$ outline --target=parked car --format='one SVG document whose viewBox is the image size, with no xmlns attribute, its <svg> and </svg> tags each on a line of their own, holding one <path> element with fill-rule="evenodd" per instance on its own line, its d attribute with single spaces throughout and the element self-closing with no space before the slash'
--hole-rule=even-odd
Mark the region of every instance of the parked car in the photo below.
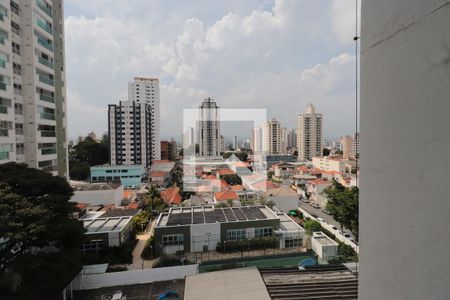
<svg viewBox="0 0 450 300">
<path fill-rule="evenodd" d="M 329 226 L 334 230 L 338 230 L 338 228 L 336 226 L 332 225 Z"/>
<path fill-rule="evenodd" d="M 353 241 L 353 238 L 351 234 L 347 232 L 346 231 L 343 235 L 344 237 L 351 241 Z"/>
<path fill-rule="evenodd" d="M 320 222 L 326 223 L 325 222 L 325 220 L 324 219 L 319 217 L 319 218 L 316 219 Z"/>
<path fill-rule="evenodd" d="M 321 206 L 317 203 L 311 203 L 311 204 L 314 208 L 319 209 L 320 207 Z"/>
<path fill-rule="evenodd" d="M 302 201 L 306 203 L 310 203 L 310 200 L 308 199 L 303 199 Z"/>
</svg>

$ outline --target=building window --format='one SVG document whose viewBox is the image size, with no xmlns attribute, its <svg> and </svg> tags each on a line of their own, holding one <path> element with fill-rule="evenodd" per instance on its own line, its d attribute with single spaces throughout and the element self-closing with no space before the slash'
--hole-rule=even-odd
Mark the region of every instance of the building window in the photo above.
<svg viewBox="0 0 450 300">
<path fill-rule="evenodd" d="M 173 246 L 184 245 L 184 236 L 181 234 L 177 234 L 173 235 L 164 235 L 162 238 L 162 244 L 164 247 L 167 246 Z"/>
<path fill-rule="evenodd" d="M 292 238 L 293 237 L 289 237 L 285 239 L 285 248 L 293 248 L 298 247 L 302 245 L 302 239 Z"/>
<path fill-rule="evenodd" d="M 255 238 L 261 238 L 268 237 L 273 235 L 273 228 L 271 227 L 265 227 L 261 228 L 255 228 Z"/>
<path fill-rule="evenodd" d="M 246 239 L 246 230 L 244 229 L 235 229 L 233 230 L 227 230 L 227 234 L 226 238 L 227 240 L 231 240 L 235 241 L 242 240 Z"/>
</svg>

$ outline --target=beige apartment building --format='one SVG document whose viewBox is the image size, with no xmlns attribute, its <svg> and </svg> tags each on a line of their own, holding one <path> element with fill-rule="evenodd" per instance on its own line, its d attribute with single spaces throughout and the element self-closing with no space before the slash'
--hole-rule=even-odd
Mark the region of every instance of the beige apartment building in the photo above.
<svg viewBox="0 0 450 300">
<path fill-rule="evenodd" d="M 298 150 L 298 159 L 302 161 L 310 160 L 314 157 L 321 157 L 323 152 L 323 117 L 321 113 L 316 113 L 315 108 L 313 104 L 308 104 L 305 113 L 298 116 L 297 148 Z"/>
</svg>

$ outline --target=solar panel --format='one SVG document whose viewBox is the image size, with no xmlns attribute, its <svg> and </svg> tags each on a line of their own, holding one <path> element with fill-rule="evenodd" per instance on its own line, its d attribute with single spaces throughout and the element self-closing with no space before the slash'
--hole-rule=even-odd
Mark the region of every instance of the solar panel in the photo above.
<svg viewBox="0 0 450 300">
<path fill-rule="evenodd" d="M 176 214 L 170 214 L 167 223 L 167 225 L 182 225 L 191 224 L 191 213 L 178 213 Z"/>
<path fill-rule="evenodd" d="M 228 208 L 224 208 L 223 211 L 228 221 L 236 221 L 237 219 L 232 210 Z"/>
<path fill-rule="evenodd" d="M 216 218 L 218 222 L 226 222 L 227 219 L 226 218 L 222 209 L 215 209 L 214 211 Z"/>
<path fill-rule="evenodd" d="M 216 213 L 215 215 L 214 211 L 206 211 L 204 212 L 205 218 L 205 222 L 208 223 L 215 223 L 217 220 Z"/>
<path fill-rule="evenodd" d="M 237 219 L 241 221 L 243 220 L 247 220 L 247 219 L 244 214 L 241 210 L 240 208 L 232 208 L 233 211 Z"/>
<path fill-rule="evenodd" d="M 194 212 L 193 215 L 193 224 L 200 224 L 204 223 L 204 219 L 203 212 Z"/>
<path fill-rule="evenodd" d="M 255 207 L 249 207 L 247 212 L 246 212 L 250 219 L 267 219 L 267 218 L 264 214 L 259 208 Z"/>
<path fill-rule="evenodd" d="M 257 218 L 253 215 L 251 215 L 250 211 L 249 213 L 249 208 L 247 207 L 242 207 L 241 210 L 242 212 L 248 220 L 254 220 Z"/>
</svg>

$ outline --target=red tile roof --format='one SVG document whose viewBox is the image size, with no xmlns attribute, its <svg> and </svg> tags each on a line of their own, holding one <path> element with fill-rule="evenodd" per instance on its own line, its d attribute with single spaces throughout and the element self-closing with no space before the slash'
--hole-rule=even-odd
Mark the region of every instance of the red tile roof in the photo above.
<svg viewBox="0 0 450 300">
<path fill-rule="evenodd" d="M 170 187 L 161 192 L 160 194 L 163 201 L 170 205 L 176 204 L 177 205 L 181 203 L 182 198 L 179 192 L 179 188 L 177 187 Z"/>
<path fill-rule="evenodd" d="M 214 194 L 215 200 L 218 201 L 235 200 L 239 200 L 239 198 L 238 194 L 234 191 L 219 191 Z"/>
<path fill-rule="evenodd" d="M 235 173 L 235 172 L 229 169 L 219 169 L 221 170 L 217 170 L 216 173 L 216 174 L 220 176 L 223 175 L 234 175 Z"/>
<path fill-rule="evenodd" d="M 152 164 L 156 164 L 169 163 L 173 161 L 168 160 L 154 160 L 153 159 Z"/>
<path fill-rule="evenodd" d="M 76 203 L 75 207 L 79 209 L 80 210 L 82 210 L 89 206 L 89 204 L 85 203 Z"/>
<path fill-rule="evenodd" d="M 331 183 L 330 181 L 322 179 L 316 179 L 312 180 L 307 181 L 312 184 L 317 186 L 318 185 L 330 185 Z"/>
<path fill-rule="evenodd" d="M 132 190 L 124 190 L 123 193 L 123 198 L 126 199 L 127 199 L 133 196 L 136 193 Z"/>
<path fill-rule="evenodd" d="M 139 205 L 136 201 L 134 201 L 130 203 L 127 208 L 130 209 L 137 209 Z"/>
<path fill-rule="evenodd" d="M 230 187 L 232 191 L 243 191 L 244 189 L 243 185 L 234 185 Z"/>
<path fill-rule="evenodd" d="M 150 173 L 150 177 L 165 177 L 168 172 L 156 170 L 157 171 L 151 171 Z"/>
</svg>

